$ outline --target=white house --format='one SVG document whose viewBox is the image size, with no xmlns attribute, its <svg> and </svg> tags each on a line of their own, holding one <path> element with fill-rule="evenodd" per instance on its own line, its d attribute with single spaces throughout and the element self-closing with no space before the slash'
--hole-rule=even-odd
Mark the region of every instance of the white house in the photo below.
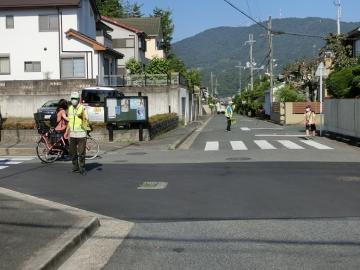
<svg viewBox="0 0 360 270">
<path fill-rule="evenodd" d="M 118 60 L 117 69 L 118 67 L 118 74 L 126 75 L 126 68 L 125 70 L 126 62 L 133 57 L 136 61 L 145 65 L 147 61 L 145 56 L 146 48 L 146 36 L 145 32 L 132 26 L 128 25 L 124 23 L 119 19 L 111 18 L 104 16 L 101 17 L 103 23 L 104 23 L 113 29 L 113 32 L 111 33 L 113 42 L 113 49 L 120 53 L 124 55 L 124 58 Z"/>
<path fill-rule="evenodd" d="M 146 48 L 145 57 L 150 60 L 156 57 L 159 58 L 164 58 L 165 54 L 163 48 L 162 49 L 163 37 L 161 19 L 160 17 L 141 17 L 139 18 L 136 17 L 132 18 L 123 18 L 118 20 L 125 24 L 136 28 L 146 33 L 147 37 L 146 38 Z"/>
<path fill-rule="evenodd" d="M 0 0 L 0 81 L 17 80 L 37 80 L 50 79 L 54 80 L 65 79 L 94 79 L 98 76 L 116 74 L 116 61 L 124 56 L 111 48 L 111 37 L 107 34 L 111 29 L 98 22 L 100 17 L 95 0 Z"/>
</svg>

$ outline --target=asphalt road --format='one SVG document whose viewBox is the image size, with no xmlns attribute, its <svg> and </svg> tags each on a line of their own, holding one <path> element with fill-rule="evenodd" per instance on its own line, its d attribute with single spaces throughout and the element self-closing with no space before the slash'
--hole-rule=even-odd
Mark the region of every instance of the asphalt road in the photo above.
<svg viewBox="0 0 360 270">
<path fill-rule="evenodd" d="M 147 151 L 146 147 L 128 152 L 114 153 L 88 164 L 88 175 L 84 177 L 70 172 L 71 164 L 57 163 L 49 166 L 40 164 L 35 161 L 9 167 L 0 171 L 0 186 L 113 217 L 136 222 L 136 226 L 111 259 L 105 269 L 311 269 L 358 269 L 360 262 L 360 162 L 355 162 L 358 148 L 321 138 L 313 140 L 332 149 L 315 149 L 305 144 L 296 136 L 285 137 L 281 139 L 263 135 L 297 135 L 299 131 L 291 128 L 270 130 L 265 128 L 279 128 L 273 124 L 245 119 L 229 133 L 224 132 L 224 118 L 220 116 L 213 119 L 205 129 L 201 131 L 187 150 L 169 151 Z M 253 143 L 258 134 L 277 149 L 266 150 Z M 230 141 L 241 141 L 247 146 L 247 150 L 234 151 Z M 218 150 L 204 151 L 208 141 L 220 141 Z M 289 143 L 281 144 L 278 140 L 290 140 L 304 149 L 288 149 Z M 163 189 L 138 189 L 153 187 L 153 182 L 161 182 Z M 266 156 L 267 161 L 261 161 L 260 156 Z M 297 161 L 298 156 L 302 156 L 303 162 Z M 320 162 L 326 156 L 327 162 Z M 241 130 L 244 126 L 251 130 Z"/>
</svg>

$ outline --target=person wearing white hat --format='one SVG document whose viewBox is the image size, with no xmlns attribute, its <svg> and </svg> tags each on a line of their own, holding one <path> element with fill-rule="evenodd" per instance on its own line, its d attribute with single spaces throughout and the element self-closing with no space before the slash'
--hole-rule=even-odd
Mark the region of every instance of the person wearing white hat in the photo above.
<svg viewBox="0 0 360 270">
<path fill-rule="evenodd" d="M 231 131 L 231 121 L 233 114 L 232 102 L 230 101 L 229 101 L 225 110 L 225 115 L 227 119 L 227 126 L 226 131 Z"/>
<path fill-rule="evenodd" d="M 87 131 L 84 127 L 84 122 L 88 120 L 88 116 L 84 106 L 80 102 L 80 97 L 79 92 L 73 92 L 71 95 L 71 104 L 68 110 L 68 117 L 69 121 L 68 124 L 69 138 L 69 150 L 72 160 L 73 167 L 71 171 L 85 175 L 86 173 L 85 166 L 86 144 Z"/>
</svg>

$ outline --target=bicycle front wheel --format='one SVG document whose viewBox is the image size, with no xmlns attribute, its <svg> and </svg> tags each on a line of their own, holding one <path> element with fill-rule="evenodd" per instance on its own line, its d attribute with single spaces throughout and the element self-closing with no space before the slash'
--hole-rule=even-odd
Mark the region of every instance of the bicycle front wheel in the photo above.
<svg viewBox="0 0 360 270">
<path fill-rule="evenodd" d="M 36 147 L 36 152 L 38 157 L 42 162 L 47 163 L 52 163 L 56 161 L 61 155 L 62 154 L 58 151 L 55 151 L 48 147 L 46 143 L 43 138 L 39 140 Z"/>
<path fill-rule="evenodd" d="M 94 139 L 90 137 L 87 138 L 86 147 L 86 154 L 85 158 L 88 160 L 89 160 L 93 159 L 97 157 L 99 153 L 99 146 L 98 142 Z"/>
</svg>

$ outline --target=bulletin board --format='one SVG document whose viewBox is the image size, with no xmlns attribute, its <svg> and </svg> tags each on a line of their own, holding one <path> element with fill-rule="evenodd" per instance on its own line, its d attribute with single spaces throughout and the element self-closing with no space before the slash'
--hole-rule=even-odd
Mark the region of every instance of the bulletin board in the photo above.
<svg viewBox="0 0 360 270">
<path fill-rule="evenodd" d="M 110 123 L 148 123 L 148 97 L 144 96 L 130 96 L 128 97 L 116 97 L 106 98 L 105 103 L 105 122 Z"/>
</svg>

